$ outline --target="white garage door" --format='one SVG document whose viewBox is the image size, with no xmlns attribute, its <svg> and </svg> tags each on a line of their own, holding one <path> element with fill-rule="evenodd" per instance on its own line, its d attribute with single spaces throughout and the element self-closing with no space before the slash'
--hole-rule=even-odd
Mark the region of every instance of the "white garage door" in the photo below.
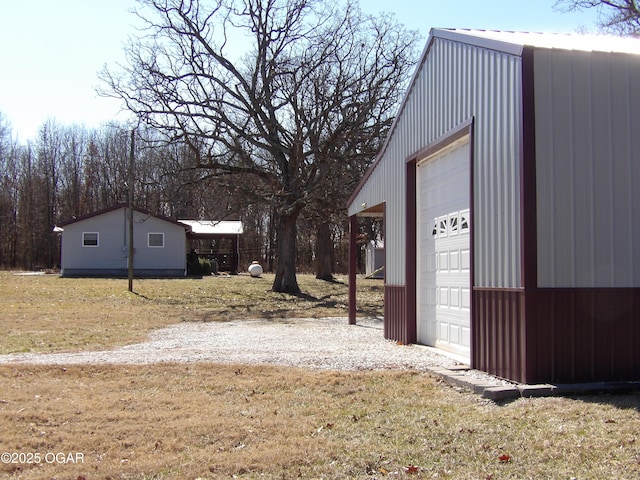
<svg viewBox="0 0 640 480">
<path fill-rule="evenodd" d="M 470 224 L 469 211 L 470 201 L 469 138 L 466 137 L 418 163 L 417 170 L 417 303 L 417 334 L 419 343 L 430 345 L 462 355 L 468 359 L 470 355 L 471 332 L 470 327 L 471 282 L 470 275 Z"/>
</svg>

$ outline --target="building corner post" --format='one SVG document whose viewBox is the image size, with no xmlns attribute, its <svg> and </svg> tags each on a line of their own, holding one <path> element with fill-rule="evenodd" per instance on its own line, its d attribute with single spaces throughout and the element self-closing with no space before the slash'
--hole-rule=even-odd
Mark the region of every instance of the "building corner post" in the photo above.
<svg viewBox="0 0 640 480">
<path fill-rule="evenodd" d="M 357 257 L 357 244 L 358 222 L 357 215 L 350 216 L 349 251 L 348 286 L 348 316 L 350 325 L 356 325 L 356 279 Z"/>
</svg>

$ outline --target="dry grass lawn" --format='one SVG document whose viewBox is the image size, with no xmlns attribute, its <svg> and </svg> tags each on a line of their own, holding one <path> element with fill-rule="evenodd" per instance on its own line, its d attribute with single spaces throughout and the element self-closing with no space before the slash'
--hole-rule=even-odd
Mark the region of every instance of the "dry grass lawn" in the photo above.
<svg viewBox="0 0 640 480">
<path fill-rule="evenodd" d="M 207 321 L 224 321 L 248 318 L 339 317 L 348 315 L 348 295 L 346 279 L 333 283 L 317 280 L 311 275 L 299 275 L 298 279 L 304 295 L 299 297 L 271 292 L 273 275 L 263 275 L 260 279 L 244 275 L 178 279 L 134 279 L 134 294 L 128 292 L 128 279 L 61 278 L 56 275 L 16 275 L 9 272 L 0 272 L 0 340 L 0 354 L 23 352 L 51 352 L 101 349 L 143 341 L 151 330 L 180 322 Z M 357 283 L 358 291 L 358 315 L 382 316 L 383 287 L 380 280 L 359 279 Z"/>
<path fill-rule="evenodd" d="M 0 365 L 0 479 L 129 479 L 144 480 L 241 478 L 252 479 L 322 478 L 327 479 L 445 478 L 458 479 L 640 479 L 640 394 L 604 395 L 570 398 L 523 399 L 499 405 L 445 385 L 429 375 L 410 371 L 360 372 L 320 372 L 263 366 L 225 366 L 209 364 L 158 364 L 143 366 L 56 366 Z M 246 277 L 167 281 L 135 281 L 136 296 L 126 292 L 126 280 L 71 280 L 54 277 L 18 277 L 4 273 L 0 275 L 1 351 L 45 351 L 96 348 L 137 341 L 154 328 L 180 321 L 212 321 L 266 315 L 346 315 L 345 285 L 316 283 L 311 277 L 300 277 L 307 298 L 288 297 L 269 293 L 269 278 L 256 281 Z M 360 309 L 368 314 L 380 307 L 381 284 L 362 282 L 364 302 Z"/>
<path fill-rule="evenodd" d="M 40 454 L 40 462 L 0 464 L 0 477 L 15 479 L 79 479 L 314 478 L 337 479 L 349 478 L 556 479 L 631 479 L 640 477 L 638 396 L 597 396 L 578 399 L 524 399 L 500 406 L 438 383 L 430 376 L 413 372 L 312 372 L 289 368 L 170 364 L 147 366 L 72 366 L 68 367 L 0 366 L 0 451 Z"/>
</svg>

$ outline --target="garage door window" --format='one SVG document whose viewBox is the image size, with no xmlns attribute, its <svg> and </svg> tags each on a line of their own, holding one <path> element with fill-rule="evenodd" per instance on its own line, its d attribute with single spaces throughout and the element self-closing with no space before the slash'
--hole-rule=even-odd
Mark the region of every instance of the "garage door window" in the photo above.
<svg viewBox="0 0 640 480">
<path fill-rule="evenodd" d="M 460 228 L 461 234 L 467 233 L 468 235 L 470 226 L 469 215 L 469 210 L 465 210 L 465 211 L 460 212 Z"/>
<path fill-rule="evenodd" d="M 448 215 L 434 219 L 432 234 L 433 238 L 444 238 L 460 234 L 468 234 L 470 225 L 469 218 L 469 210 L 466 210 L 458 212 L 454 212 Z"/>
</svg>

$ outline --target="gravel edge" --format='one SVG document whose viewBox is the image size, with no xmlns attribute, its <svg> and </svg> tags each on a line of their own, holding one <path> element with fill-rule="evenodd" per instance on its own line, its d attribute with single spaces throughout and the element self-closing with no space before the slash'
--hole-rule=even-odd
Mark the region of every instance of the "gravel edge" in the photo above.
<svg viewBox="0 0 640 480">
<path fill-rule="evenodd" d="M 196 323 L 185 322 L 157 330 L 151 333 L 148 341 L 107 350 L 60 353 L 21 353 L 0 355 L 0 364 L 35 364 L 39 365 L 76 364 L 120 364 L 124 365 L 178 362 L 203 362 L 233 364 L 265 364 L 323 370 L 351 371 L 408 369 L 443 373 L 443 369 L 455 371 L 456 376 L 497 386 L 514 385 L 480 371 L 465 368 L 461 359 L 433 348 L 419 345 L 403 345 L 384 338 L 382 319 L 375 318 L 358 319 L 356 325 L 349 325 L 346 317 L 317 319 L 307 318 L 268 320 L 262 319 L 222 322 Z"/>
</svg>

